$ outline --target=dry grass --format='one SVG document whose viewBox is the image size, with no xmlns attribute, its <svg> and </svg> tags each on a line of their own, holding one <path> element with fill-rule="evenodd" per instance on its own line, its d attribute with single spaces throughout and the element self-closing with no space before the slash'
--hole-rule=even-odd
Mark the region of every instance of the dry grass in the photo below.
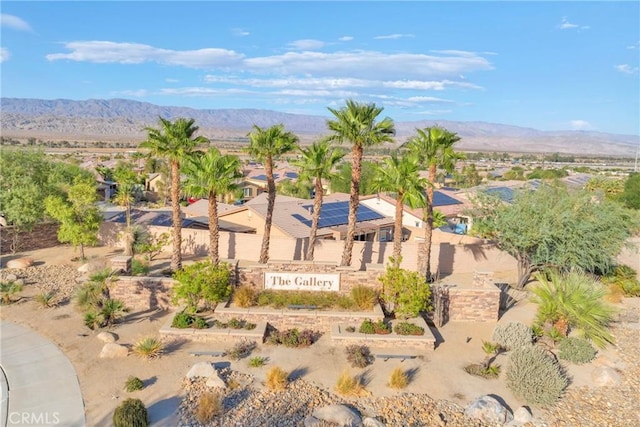
<svg viewBox="0 0 640 427">
<path fill-rule="evenodd" d="M 152 337 L 145 337 L 136 342 L 132 349 L 135 354 L 141 357 L 148 359 L 156 358 L 161 356 L 164 350 L 164 345 L 159 339 Z"/>
<path fill-rule="evenodd" d="M 288 373 L 282 370 L 279 366 L 274 366 L 267 372 L 266 379 L 266 385 L 270 390 L 275 391 L 279 391 L 283 390 L 287 387 L 288 383 Z"/>
<path fill-rule="evenodd" d="M 246 285 L 242 285 L 236 289 L 233 295 L 233 303 L 240 307 L 250 307 L 255 304 L 256 296 L 256 292 L 254 288 L 250 286 Z"/>
<path fill-rule="evenodd" d="M 408 385 L 409 381 L 408 375 L 400 367 L 396 367 L 392 372 L 390 376 L 388 386 L 394 389 L 403 389 Z"/>
<path fill-rule="evenodd" d="M 336 392 L 341 395 L 346 396 L 355 396 L 353 397 L 364 396 L 368 394 L 368 393 L 362 384 L 360 378 L 356 376 L 351 376 L 345 369 L 339 377 L 335 388 Z"/>
<path fill-rule="evenodd" d="M 211 422 L 216 415 L 221 415 L 223 411 L 222 398 L 217 392 L 206 392 L 199 397 L 198 404 L 195 411 L 195 416 L 199 423 L 203 424 L 207 424 Z"/>
</svg>

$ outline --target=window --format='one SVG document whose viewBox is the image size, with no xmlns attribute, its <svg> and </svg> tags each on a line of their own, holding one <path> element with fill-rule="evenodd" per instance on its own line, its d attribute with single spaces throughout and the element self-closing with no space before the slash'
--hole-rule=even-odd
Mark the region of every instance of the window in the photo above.
<svg viewBox="0 0 640 427">
<path fill-rule="evenodd" d="M 252 188 L 248 187 L 245 187 L 243 190 L 244 197 L 252 197 L 253 193 Z"/>
</svg>

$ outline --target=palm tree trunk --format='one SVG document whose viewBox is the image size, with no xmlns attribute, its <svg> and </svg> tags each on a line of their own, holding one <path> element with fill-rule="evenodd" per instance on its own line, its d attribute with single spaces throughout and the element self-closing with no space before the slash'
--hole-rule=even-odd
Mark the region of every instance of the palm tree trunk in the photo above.
<svg viewBox="0 0 640 427">
<path fill-rule="evenodd" d="M 403 202 L 404 194 L 398 192 L 397 196 L 395 210 L 395 218 L 393 240 L 393 251 L 394 265 L 399 268 L 401 255 L 402 235 L 402 226 L 403 206 Z"/>
<path fill-rule="evenodd" d="M 182 241 L 181 236 L 182 221 L 179 202 L 180 188 L 180 164 L 176 161 L 172 161 L 171 166 L 172 186 L 171 190 L 172 208 L 173 232 L 173 246 L 171 262 L 171 271 L 179 271 L 182 267 L 182 262 L 181 245 Z"/>
<path fill-rule="evenodd" d="M 362 145 L 358 144 L 354 144 L 352 152 L 352 169 L 351 186 L 349 207 L 348 220 L 348 224 L 343 253 L 341 262 L 341 266 L 351 266 L 357 216 L 357 211 L 359 203 L 359 193 L 361 174 L 363 151 L 364 151 Z"/>
<path fill-rule="evenodd" d="M 210 192 L 209 195 L 208 206 L 209 222 L 210 242 L 209 253 L 211 261 L 216 266 L 219 262 L 219 230 L 218 215 L 216 195 L 215 192 Z"/>
<path fill-rule="evenodd" d="M 321 211 L 323 195 L 323 191 L 322 182 L 320 178 L 316 178 L 315 185 L 314 208 L 311 230 L 310 229 L 309 245 L 306 256 L 306 260 L 311 261 L 314 259 L 314 250 L 318 226 Z"/>
<path fill-rule="evenodd" d="M 424 274 L 427 282 L 432 282 L 431 265 L 430 261 L 432 243 L 433 225 L 434 218 L 433 217 L 433 203 L 434 191 L 433 186 L 436 176 L 437 168 L 435 164 L 429 166 L 429 180 L 431 184 L 427 189 L 426 212 L 426 219 L 424 241 Z"/>
<path fill-rule="evenodd" d="M 275 203 L 276 191 L 273 173 L 273 160 L 270 155 L 266 159 L 265 165 L 267 180 L 268 199 L 267 210 L 265 221 L 265 226 L 262 243 L 260 255 L 259 263 L 267 263 L 269 256 L 270 231 L 271 229 L 273 213 Z"/>
</svg>

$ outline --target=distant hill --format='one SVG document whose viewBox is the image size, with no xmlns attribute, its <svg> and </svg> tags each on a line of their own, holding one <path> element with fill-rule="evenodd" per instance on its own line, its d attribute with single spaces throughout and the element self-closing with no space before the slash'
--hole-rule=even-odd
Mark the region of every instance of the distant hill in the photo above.
<svg viewBox="0 0 640 427">
<path fill-rule="evenodd" d="M 287 129 L 299 135 L 303 141 L 311 141 L 316 137 L 327 133 L 326 121 L 330 116 L 320 116 L 293 114 L 268 110 L 248 109 L 196 109 L 185 107 L 160 106 L 149 103 L 123 99 L 77 101 L 61 99 L 51 100 L 12 98 L 1 98 L 2 136 L 22 138 L 31 136 L 44 139 L 95 140 L 109 141 L 122 140 L 143 140 L 145 135 L 144 127 L 156 125 L 159 116 L 171 119 L 178 117 L 194 118 L 204 134 L 213 139 L 236 139 L 245 137 L 254 124 L 263 127 L 283 122 Z M 403 142 L 417 129 L 439 124 L 461 135 L 460 149 L 507 152 L 552 152 L 601 155 L 634 156 L 640 140 L 639 136 L 614 134 L 586 131 L 545 131 L 508 125 L 482 122 L 432 121 L 425 120 L 409 122 L 396 122 L 397 142 Z"/>
</svg>

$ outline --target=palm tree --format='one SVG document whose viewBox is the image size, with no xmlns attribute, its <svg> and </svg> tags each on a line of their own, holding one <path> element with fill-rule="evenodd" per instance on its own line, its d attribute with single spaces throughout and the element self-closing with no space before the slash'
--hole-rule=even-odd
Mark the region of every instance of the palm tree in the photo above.
<svg viewBox="0 0 640 427">
<path fill-rule="evenodd" d="M 433 184 L 436 180 L 438 167 L 450 173 L 454 170 L 456 161 L 464 158 L 462 154 L 454 151 L 454 144 L 461 139 L 457 134 L 437 126 L 423 129 L 416 129 L 417 135 L 411 138 L 405 145 L 411 153 L 417 154 L 420 164 L 428 168 L 428 174 L 429 184 L 426 188 L 427 192 L 427 198 L 424 215 L 426 223 L 424 240 L 419 247 L 419 269 L 428 281 L 432 280 L 430 265 L 432 235 L 434 223 L 433 206 Z"/>
<path fill-rule="evenodd" d="M 182 269 L 181 236 L 182 220 L 179 202 L 180 194 L 180 166 L 194 151 L 199 144 L 208 143 L 208 139 L 203 136 L 194 136 L 200 127 L 194 125 L 195 119 L 179 118 L 172 122 L 172 121 L 159 117 L 159 128 L 145 127 L 148 134 L 147 140 L 141 143 L 140 147 L 150 149 L 149 155 L 163 157 L 169 161 L 171 168 L 171 194 L 173 229 L 173 249 L 171 263 L 171 270 L 176 271 Z"/>
<path fill-rule="evenodd" d="M 421 207 L 425 205 L 425 198 L 423 190 L 427 184 L 427 180 L 419 176 L 417 157 L 412 155 L 404 156 L 400 157 L 395 152 L 388 158 L 384 159 L 383 163 L 378 168 L 378 172 L 374 181 L 374 189 L 377 191 L 387 191 L 396 193 L 395 218 L 393 241 L 393 260 L 398 268 L 401 258 L 402 230 L 402 223 L 404 208 L 404 202 L 407 201 L 411 207 Z"/>
<path fill-rule="evenodd" d="M 369 104 L 358 103 L 352 100 L 346 100 L 346 106 L 338 110 L 327 108 L 335 116 L 335 120 L 327 120 L 327 126 L 333 134 L 328 137 L 330 141 L 335 141 L 339 143 L 347 142 L 352 144 L 352 170 L 347 232 L 341 264 L 343 266 L 350 266 L 351 262 L 359 200 L 361 171 L 364 148 L 389 142 L 393 142 L 392 138 L 395 134 L 394 122 L 388 116 L 379 122 L 375 121 L 384 108 L 378 107 L 373 103 Z"/>
<path fill-rule="evenodd" d="M 259 261 L 261 263 L 266 263 L 269 258 L 268 254 L 269 250 L 270 236 L 276 192 L 275 180 L 273 174 L 274 161 L 284 154 L 293 151 L 297 146 L 298 138 L 294 133 L 284 131 L 284 125 L 280 124 L 266 128 L 262 128 L 256 125 L 253 126 L 253 131 L 248 134 L 250 140 L 247 152 L 257 160 L 264 163 L 267 180 L 268 201 L 265 222 L 265 226 Z"/>
<path fill-rule="evenodd" d="M 237 179 L 242 177 L 241 162 L 237 156 L 229 155 L 222 155 L 218 149 L 212 147 L 205 153 L 191 158 L 189 162 L 185 164 L 185 173 L 187 177 L 185 181 L 183 190 L 186 195 L 197 197 L 208 197 L 208 209 L 210 240 L 209 254 L 211 261 L 214 265 L 219 263 L 219 231 L 217 197 L 225 195 L 234 191 L 238 188 Z"/>
<path fill-rule="evenodd" d="M 327 180 L 334 176 L 334 169 L 346 153 L 331 146 L 330 142 L 326 140 L 322 140 L 314 143 L 307 148 L 301 147 L 300 152 L 303 158 L 294 164 L 299 167 L 300 173 L 299 180 L 313 180 L 315 192 L 312 220 L 312 224 L 310 232 L 309 243 L 305 259 L 311 261 L 314 259 L 314 250 L 324 191 L 322 181 Z"/>
</svg>

